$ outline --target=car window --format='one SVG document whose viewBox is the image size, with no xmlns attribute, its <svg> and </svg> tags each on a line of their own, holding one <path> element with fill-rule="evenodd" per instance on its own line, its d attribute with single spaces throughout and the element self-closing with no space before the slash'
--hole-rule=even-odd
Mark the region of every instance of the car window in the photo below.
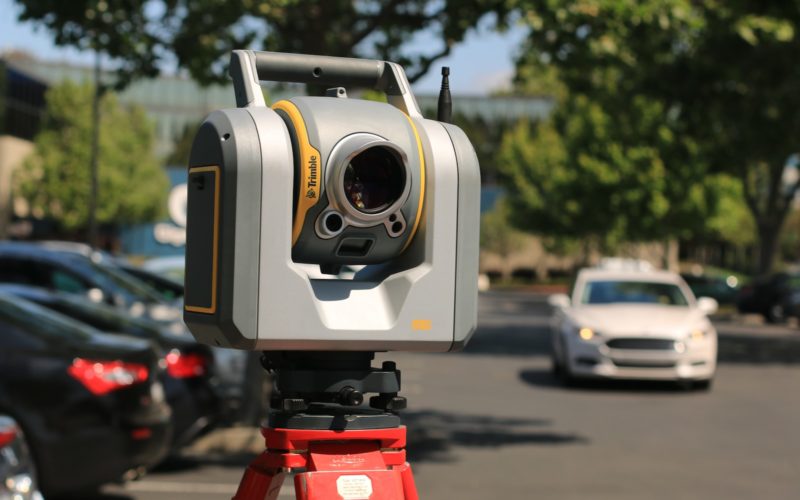
<svg viewBox="0 0 800 500">
<path fill-rule="evenodd" d="M 93 263 L 89 264 L 103 279 L 113 284 L 115 288 L 122 290 L 129 296 L 143 302 L 162 302 L 161 296 L 149 286 L 140 280 L 112 266 L 106 266 Z"/>
<path fill-rule="evenodd" d="M 88 276 L 97 287 L 116 296 L 118 296 L 128 304 L 135 302 L 153 303 L 161 301 L 160 295 L 151 288 L 137 279 L 115 268 L 115 266 L 98 264 L 81 255 L 67 255 L 69 265 L 75 269 L 80 269 L 81 274 Z"/>
<path fill-rule="evenodd" d="M 59 269 L 52 269 L 51 278 L 50 277 L 52 288 L 59 291 L 70 293 L 86 293 L 91 287 L 90 285 L 80 278 L 72 273 Z"/>
<path fill-rule="evenodd" d="M 0 257 L 0 282 L 22 284 L 43 287 L 48 287 L 49 283 L 46 276 L 35 262 L 30 260 L 6 256 L 8 257 Z"/>
<path fill-rule="evenodd" d="M 686 297 L 677 285 L 667 283 L 636 281 L 591 281 L 586 283 L 581 300 L 582 304 L 641 303 L 680 306 L 689 305 Z"/>
</svg>

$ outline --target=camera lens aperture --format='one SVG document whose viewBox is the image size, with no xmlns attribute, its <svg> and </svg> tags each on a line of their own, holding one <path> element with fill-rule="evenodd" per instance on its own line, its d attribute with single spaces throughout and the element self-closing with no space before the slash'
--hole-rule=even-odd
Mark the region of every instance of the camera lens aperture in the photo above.
<svg viewBox="0 0 800 500">
<path fill-rule="evenodd" d="M 352 158 L 345 168 L 343 179 L 344 193 L 349 203 L 356 209 L 364 213 L 378 213 L 390 207 L 403 193 L 406 181 L 405 168 L 395 152 L 386 147 L 374 146 L 363 151 Z"/>
</svg>

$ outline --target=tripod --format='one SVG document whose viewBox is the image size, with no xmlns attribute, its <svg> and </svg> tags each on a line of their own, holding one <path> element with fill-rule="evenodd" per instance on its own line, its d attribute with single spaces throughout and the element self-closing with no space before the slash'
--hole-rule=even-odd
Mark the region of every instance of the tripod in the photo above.
<svg viewBox="0 0 800 500">
<path fill-rule="evenodd" d="M 386 361 L 379 370 L 370 366 L 375 354 L 370 352 L 280 352 L 263 354 L 262 365 L 274 375 L 274 391 L 270 401 L 272 410 L 262 431 L 267 449 L 251 462 L 242 478 L 234 500 L 276 500 L 287 473 L 304 469 L 293 477 L 297 500 L 418 500 L 410 465 L 405 460 L 406 431 L 395 411 L 405 408 L 407 400 L 397 395 L 400 389 L 400 373 L 393 362 Z M 369 408 L 362 407 L 365 393 L 378 393 L 369 399 Z"/>
</svg>

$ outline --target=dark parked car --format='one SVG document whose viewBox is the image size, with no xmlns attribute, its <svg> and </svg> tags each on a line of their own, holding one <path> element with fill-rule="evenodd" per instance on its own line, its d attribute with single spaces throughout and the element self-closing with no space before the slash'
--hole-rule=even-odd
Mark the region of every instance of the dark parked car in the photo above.
<svg viewBox="0 0 800 500">
<path fill-rule="evenodd" d="M 7 415 L 0 415 L 0 499 L 15 500 L 42 500 L 41 494 L 38 490 L 35 468 L 24 435 L 16 421 Z"/>
<path fill-rule="evenodd" d="M 769 322 L 781 322 L 791 315 L 796 315 L 800 313 L 800 274 L 792 273 L 777 273 L 770 276 L 757 279 L 742 288 L 737 303 L 738 310 L 742 313 L 752 313 L 761 314 Z"/>
<path fill-rule="evenodd" d="M 145 340 L 103 334 L 90 327 L 18 297 L 0 292 L 0 413 L 11 415 L 23 429 L 34 459 L 41 490 L 45 496 L 90 490 L 106 482 L 115 481 L 155 464 L 169 451 L 171 435 L 170 409 L 165 399 L 163 385 L 157 380 L 158 356 L 154 346 Z"/>
<path fill-rule="evenodd" d="M 158 292 L 165 301 L 172 302 L 178 300 L 182 301 L 184 293 L 184 285 L 166 277 L 153 273 L 142 268 L 133 265 L 127 262 L 118 260 L 117 264 L 121 269 L 137 278 Z"/>
<path fill-rule="evenodd" d="M 104 302 L 121 308 L 133 317 L 147 317 L 166 327 L 172 332 L 190 335 L 182 321 L 180 307 L 165 302 L 158 292 L 125 271 L 119 265 L 119 260 L 107 253 L 93 250 L 85 244 L 70 242 L 49 241 L 40 243 L 0 242 L 0 282 L 22 284 L 84 296 L 95 302 Z M 267 390 L 269 382 L 264 371 L 260 366 L 258 353 L 214 347 L 215 376 L 219 382 L 219 394 L 222 399 L 224 423 L 257 423 L 263 416 L 264 407 L 259 400 Z M 114 297 L 123 297 L 120 299 L 107 300 Z"/>
<path fill-rule="evenodd" d="M 145 285 L 159 294 L 164 301 L 172 303 L 183 298 L 183 281 L 179 282 L 144 269 L 135 265 L 123 258 L 116 257 L 107 252 L 95 249 L 84 243 L 60 241 L 44 241 L 39 243 L 43 247 L 49 250 L 58 252 L 78 254 L 88 258 L 102 267 L 111 268 L 112 272 L 121 270 L 133 278 L 132 282 L 138 282 L 138 286 Z"/>
<path fill-rule="evenodd" d="M 167 369 L 160 371 L 159 379 L 163 383 L 167 400 L 173 410 L 173 444 L 175 448 L 185 445 L 201 434 L 211 429 L 220 417 L 221 405 L 214 386 L 213 371 L 213 356 L 209 347 L 195 342 L 190 336 L 173 334 L 160 328 L 158 324 L 142 318 L 132 318 L 116 308 L 103 304 L 97 304 L 79 296 L 19 285 L 0 284 L 0 293 L 5 292 L 41 305 L 106 333 L 127 335 L 154 341 L 165 354 L 161 361 Z"/>
<path fill-rule="evenodd" d="M 735 276 L 718 276 L 702 274 L 681 274 L 681 276 L 686 282 L 696 297 L 707 297 L 714 298 L 720 304 L 735 304 L 739 293 L 738 280 Z"/>
<path fill-rule="evenodd" d="M 133 317 L 144 317 L 169 326 L 177 333 L 184 329 L 179 308 L 165 302 L 159 294 L 148 286 L 123 271 L 112 266 L 101 265 L 92 257 L 79 252 L 55 249 L 48 244 L 24 243 L 23 242 L 0 242 L 0 282 L 28 285 L 63 292 L 83 295 L 95 302 L 102 302 L 124 309 Z"/>
</svg>

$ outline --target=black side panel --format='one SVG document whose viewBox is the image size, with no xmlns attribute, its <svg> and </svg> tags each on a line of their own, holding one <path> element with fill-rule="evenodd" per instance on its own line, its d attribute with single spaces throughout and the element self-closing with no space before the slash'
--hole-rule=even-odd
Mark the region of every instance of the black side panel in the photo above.
<svg viewBox="0 0 800 500">
<path fill-rule="evenodd" d="M 188 179 L 188 212 L 192 214 L 187 220 L 186 270 L 185 283 L 185 306 L 187 311 L 210 314 L 216 312 L 217 305 L 216 284 L 218 278 L 217 257 L 218 250 L 220 166 L 190 167 Z"/>
</svg>

